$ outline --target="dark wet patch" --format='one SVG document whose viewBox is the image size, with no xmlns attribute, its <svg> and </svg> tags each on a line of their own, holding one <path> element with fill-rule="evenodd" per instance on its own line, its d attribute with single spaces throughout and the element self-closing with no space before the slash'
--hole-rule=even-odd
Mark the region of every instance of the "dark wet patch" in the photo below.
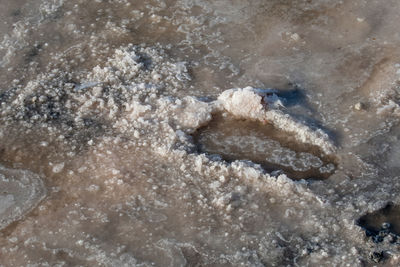
<svg viewBox="0 0 400 267">
<path fill-rule="evenodd" d="M 378 263 L 384 260 L 385 259 L 385 255 L 383 251 L 374 251 L 369 254 L 369 259 L 374 262 L 377 263 Z"/>
<path fill-rule="evenodd" d="M 220 115 L 216 115 L 212 121 L 206 126 L 200 129 L 193 135 L 194 141 L 197 146 L 198 152 L 213 155 L 218 155 L 223 159 L 229 162 L 236 160 L 249 160 L 261 165 L 268 173 L 278 174 L 282 172 L 294 179 L 326 179 L 335 171 L 336 164 L 333 158 L 328 158 L 316 147 L 298 143 L 293 136 L 278 130 L 271 125 L 247 120 L 236 119 L 230 116 Z"/>
<path fill-rule="evenodd" d="M 25 52 L 25 63 L 30 63 L 32 61 L 38 56 L 42 49 L 42 44 L 36 44 L 32 46 L 27 48 Z"/>
<path fill-rule="evenodd" d="M 365 230 L 366 236 L 370 238 L 375 243 L 379 243 L 385 241 L 398 244 L 400 243 L 400 206 L 394 205 L 392 203 L 388 203 L 385 207 L 381 209 L 374 212 L 365 214 L 361 218 L 357 220 L 357 225 L 361 226 Z"/>
<path fill-rule="evenodd" d="M 17 88 L 14 87 L 9 89 L 3 91 L 3 92 L 0 93 L 0 104 L 6 103 L 6 102 L 10 100 L 10 98 L 14 96 L 17 89 Z"/>
<path fill-rule="evenodd" d="M 21 16 L 22 12 L 21 13 L 21 9 L 16 9 L 11 12 L 11 16 L 16 17 L 17 17 Z"/>
<path fill-rule="evenodd" d="M 27 98 L 24 102 L 24 119 L 29 120 L 33 118 L 39 119 L 40 118 L 46 120 L 44 121 L 49 121 L 56 120 L 60 118 L 62 113 L 62 102 L 58 98 L 60 97 L 46 96 L 34 96 Z"/>
</svg>

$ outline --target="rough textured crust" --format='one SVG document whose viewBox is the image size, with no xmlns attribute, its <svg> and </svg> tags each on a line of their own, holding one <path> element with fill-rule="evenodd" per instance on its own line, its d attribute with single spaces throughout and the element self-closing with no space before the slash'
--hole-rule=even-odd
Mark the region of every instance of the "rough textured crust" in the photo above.
<svg viewBox="0 0 400 267">
<path fill-rule="evenodd" d="M 336 149 L 329 136 L 320 129 L 314 130 L 302 123 L 297 121 L 288 114 L 286 114 L 280 110 L 276 109 L 269 109 L 267 105 L 263 105 L 263 98 L 256 89 L 249 87 L 241 89 L 232 89 L 224 91 L 219 97 L 218 100 L 226 111 L 237 117 L 255 120 L 262 122 L 270 122 L 277 128 L 283 131 L 291 133 L 295 136 L 298 141 L 303 143 L 317 146 L 326 154 L 330 154 L 335 153 Z"/>
</svg>

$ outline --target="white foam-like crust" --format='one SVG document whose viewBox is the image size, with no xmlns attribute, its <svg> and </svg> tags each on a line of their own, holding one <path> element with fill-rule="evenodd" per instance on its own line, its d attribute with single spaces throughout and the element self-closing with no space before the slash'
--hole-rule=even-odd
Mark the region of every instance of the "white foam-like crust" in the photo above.
<svg viewBox="0 0 400 267">
<path fill-rule="evenodd" d="M 308 126 L 294 119 L 294 118 L 278 109 L 268 109 L 267 105 L 263 104 L 264 101 L 262 96 L 257 89 L 250 87 L 246 87 L 244 88 L 225 90 L 218 98 L 221 108 L 222 108 L 236 117 L 249 119 L 259 121 L 265 123 L 272 123 L 277 128 L 283 131 L 293 134 L 298 141 L 307 144 L 317 146 L 326 154 L 333 154 L 336 150 L 335 146 L 329 138 L 329 136 L 320 129 L 314 130 Z"/>
<path fill-rule="evenodd" d="M 216 101 L 209 103 L 193 97 L 178 98 L 169 92 L 177 88 L 184 90 L 184 83 L 180 80 L 187 74 L 180 63 L 165 61 L 162 51 L 150 48 L 126 47 L 117 50 L 114 56 L 107 61 L 103 67 L 95 67 L 80 84 L 85 86 L 78 88 L 65 90 L 71 103 L 66 103 L 63 110 L 77 120 L 86 116 L 99 118 L 107 122 L 115 130 L 112 137 L 103 137 L 106 144 L 118 143 L 116 135 L 120 133 L 129 138 L 132 145 L 155 154 L 155 157 L 171 163 L 171 168 L 182 170 L 181 181 L 198 183 L 208 191 L 209 204 L 219 210 L 224 218 L 229 218 L 232 206 L 229 202 L 233 188 L 227 187 L 230 183 L 262 194 L 273 204 L 277 200 L 282 208 L 291 207 L 287 209 L 289 217 L 293 209 L 299 208 L 298 216 L 302 218 L 302 227 L 318 229 L 318 233 L 311 230 L 312 240 L 323 248 L 336 250 L 331 256 L 338 262 L 343 262 L 341 256 L 355 246 L 364 242 L 364 234 L 354 222 L 360 215 L 359 207 L 347 204 L 345 199 L 340 205 L 328 195 L 321 195 L 304 181 L 293 181 L 283 174 L 277 177 L 265 172 L 260 166 L 248 161 L 235 161 L 231 163 L 189 150 L 193 143 L 189 134 L 210 121 L 214 112 L 224 110 L 238 117 L 270 122 L 283 131 L 292 132 L 299 141 L 319 146 L 326 153 L 335 149 L 325 134 L 298 122 L 283 112 L 272 108 L 279 108 L 279 103 L 274 104 L 278 99 L 274 96 L 269 99 L 264 98 L 274 92 L 260 90 L 249 87 L 241 89 L 235 89 L 224 91 Z M 58 81 L 54 87 L 40 85 L 49 78 L 41 76 L 19 91 L 13 102 L 5 107 L 4 116 L 23 110 L 26 100 L 34 101 L 29 97 L 33 92 L 46 96 L 46 90 L 59 88 Z M 272 244 L 267 253 L 278 253 L 275 245 L 270 241 L 283 240 L 290 240 L 290 235 L 297 236 L 293 231 L 282 235 L 278 232 L 265 243 Z M 144 67 L 138 57 L 142 52 L 152 58 L 155 67 L 150 71 Z M 109 83 L 110 89 L 122 96 L 122 104 L 111 94 L 105 94 L 104 82 Z M 361 204 L 361 212 L 365 211 L 371 201 L 367 196 L 354 201 Z M 346 236 L 355 242 L 349 244 L 343 243 L 343 247 L 337 247 L 338 241 L 342 236 Z M 280 230 L 274 224 L 281 219 L 271 219 L 270 233 Z M 14 205 L 15 197 L 5 196 L 4 201 L 7 206 Z M 96 250 L 95 254 L 104 255 L 98 262 L 110 263 L 105 253 Z M 312 257 L 326 256 L 325 250 L 320 250 Z M 299 241 L 304 248 L 311 237 L 306 237 L 304 241 Z M 55 173 L 63 167 L 55 165 Z M 194 203 L 206 209 L 206 204 Z M 135 258 L 125 258 L 134 264 Z M 316 217 L 307 217 L 308 214 L 316 214 Z M 85 241 L 79 240 L 78 243 L 86 245 Z M 32 126 L 37 121 L 33 120 L 29 122 Z M 112 180 L 106 180 L 108 187 Z M 165 78 L 158 81 L 159 75 Z M 96 185 L 89 190 L 96 190 Z M 84 171 L 83 166 L 78 172 Z M 37 201 L 32 201 L 33 207 Z"/>
<path fill-rule="evenodd" d="M 212 118 L 212 114 L 215 110 L 214 105 L 201 101 L 191 96 L 187 96 L 182 99 L 175 99 L 167 97 L 160 98 L 158 101 L 158 113 L 161 117 L 161 119 L 166 120 L 172 121 L 187 132 L 191 133 L 197 129 L 207 124 Z"/>
</svg>

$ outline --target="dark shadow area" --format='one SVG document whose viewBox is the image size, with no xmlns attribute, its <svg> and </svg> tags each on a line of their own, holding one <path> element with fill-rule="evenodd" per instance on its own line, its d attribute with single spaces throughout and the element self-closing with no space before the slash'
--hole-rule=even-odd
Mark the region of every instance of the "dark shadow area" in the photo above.
<svg viewBox="0 0 400 267">
<path fill-rule="evenodd" d="M 31 62 L 38 56 L 41 51 L 42 47 L 42 44 L 39 43 L 25 49 L 24 53 L 25 63 L 27 64 Z"/>
<path fill-rule="evenodd" d="M 276 93 L 280 98 L 284 99 L 284 103 L 286 107 L 288 107 L 307 104 L 307 99 L 305 94 L 301 88 L 295 85 L 293 86 L 294 85 L 290 86 L 292 87 L 291 89 L 283 90 L 277 90 Z M 311 110 L 312 112 L 312 108 L 307 105 L 307 109 Z"/>
<path fill-rule="evenodd" d="M 371 238 L 374 243 L 378 243 L 382 242 L 387 239 L 391 243 L 400 244 L 400 206 L 396 205 L 392 203 L 388 203 L 385 207 L 381 209 L 374 212 L 365 214 L 361 218 L 357 220 L 356 224 L 364 229 L 367 237 Z"/>
<path fill-rule="evenodd" d="M 303 122 L 310 127 L 314 129 L 320 129 L 327 133 L 330 138 L 335 144 L 340 139 L 340 135 L 331 129 L 326 128 L 319 120 L 310 117 L 305 114 L 301 114 L 295 111 L 291 110 L 291 107 L 300 106 L 305 110 L 312 114 L 316 114 L 319 112 L 310 105 L 304 90 L 297 84 L 289 83 L 290 88 L 283 90 L 278 90 L 276 93 L 284 102 L 285 107 L 289 110 L 285 111 L 294 118 L 299 121 Z"/>
<path fill-rule="evenodd" d="M 248 120 L 236 119 L 228 115 L 216 114 L 210 123 L 193 134 L 194 141 L 197 146 L 197 152 L 209 154 L 212 157 L 218 156 L 224 160 L 231 162 L 238 160 L 248 160 L 261 165 L 266 172 L 274 174 L 284 173 L 293 179 L 314 179 L 319 180 L 328 178 L 334 171 L 337 165 L 334 158 L 325 156 L 318 147 L 308 145 L 299 143 L 295 140 L 294 136 L 278 130 L 269 124 L 264 124 Z"/>
</svg>

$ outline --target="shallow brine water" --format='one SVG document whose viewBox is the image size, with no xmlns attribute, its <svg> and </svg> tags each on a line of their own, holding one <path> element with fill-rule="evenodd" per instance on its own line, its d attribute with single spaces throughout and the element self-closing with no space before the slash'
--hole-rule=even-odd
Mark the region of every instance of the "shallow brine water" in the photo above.
<svg viewBox="0 0 400 267">
<path fill-rule="evenodd" d="M 0 1 L 0 266 L 371 266 L 375 265 L 396 266 L 400 264 L 399 230 L 400 82 L 400 37 L 398 30 L 400 3 L 396 1 L 299 1 L 236 1 L 170 0 L 133 1 L 123 0 L 66 0 Z"/>
</svg>

